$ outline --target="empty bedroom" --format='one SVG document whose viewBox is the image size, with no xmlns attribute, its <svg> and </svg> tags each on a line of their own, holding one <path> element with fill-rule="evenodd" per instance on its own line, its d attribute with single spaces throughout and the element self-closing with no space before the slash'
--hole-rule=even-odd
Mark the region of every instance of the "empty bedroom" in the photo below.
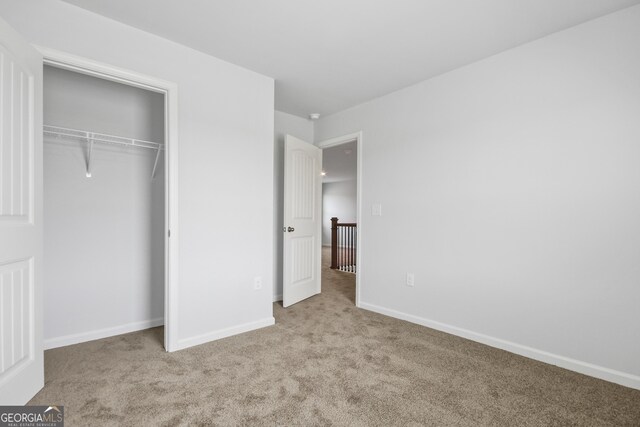
<svg viewBox="0 0 640 427">
<path fill-rule="evenodd" d="M 316 426 L 499 425 L 640 426 L 640 45 L 640 0 L 269 0 L 0 0 L 0 425 Z"/>
</svg>

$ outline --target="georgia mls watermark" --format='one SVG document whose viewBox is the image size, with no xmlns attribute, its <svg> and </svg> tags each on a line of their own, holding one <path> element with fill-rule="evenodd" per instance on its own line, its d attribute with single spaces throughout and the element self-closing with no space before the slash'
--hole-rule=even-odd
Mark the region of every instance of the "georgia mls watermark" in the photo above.
<svg viewBox="0 0 640 427">
<path fill-rule="evenodd" d="M 0 406 L 0 427 L 64 427 L 64 406 Z"/>
</svg>

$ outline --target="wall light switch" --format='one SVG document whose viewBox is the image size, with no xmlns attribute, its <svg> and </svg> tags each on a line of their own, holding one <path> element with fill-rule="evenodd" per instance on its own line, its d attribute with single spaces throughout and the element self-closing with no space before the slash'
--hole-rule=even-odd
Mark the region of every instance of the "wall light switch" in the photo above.
<svg viewBox="0 0 640 427">
<path fill-rule="evenodd" d="M 262 289 L 262 278 L 260 277 L 255 277 L 254 280 L 254 288 L 255 290 L 259 290 Z"/>
<path fill-rule="evenodd" d="M 373 203 L 375 204 L 372 204 L 372 216 L 382 216 L 382 209 L 381 204 L 377 203 Z"/>
</svg>

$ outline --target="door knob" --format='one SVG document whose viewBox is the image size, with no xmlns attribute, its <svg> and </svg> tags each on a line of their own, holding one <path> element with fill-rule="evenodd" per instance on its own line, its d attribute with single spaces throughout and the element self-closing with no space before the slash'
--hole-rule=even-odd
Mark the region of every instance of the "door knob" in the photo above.
<svg viewBox="0 0 640 427">
<path fill-rule="evenodd" d="M 287 231 L 290 232 L 292 232 L 296 230 L 292 227 L 288 227 Z"/>
</svg>

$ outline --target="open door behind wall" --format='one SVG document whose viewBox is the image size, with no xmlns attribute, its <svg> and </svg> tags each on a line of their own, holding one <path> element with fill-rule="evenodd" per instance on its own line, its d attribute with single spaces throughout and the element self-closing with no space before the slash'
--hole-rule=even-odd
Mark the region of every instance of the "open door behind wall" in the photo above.
<svg viewBox="0 0 640 427">
<path fill-rule="evenodd" d="M 321 292 L 321 254 L 320 250 L 321 228 L 321 199 L 322 183 L 321 179 L 322 157 L 322 150 L 290 135 L 285 136 L 284 193 L 283 285 L 283 306 L 287 307 Z"/>
<path fill-rule="evenodd" d="M 42 215 L 42 57 L 6 23 L 0 19 L 0 405 L 24 405 L 44 386 L 42 302 L 42 262 L 43 240 Z"/>
</svg>

